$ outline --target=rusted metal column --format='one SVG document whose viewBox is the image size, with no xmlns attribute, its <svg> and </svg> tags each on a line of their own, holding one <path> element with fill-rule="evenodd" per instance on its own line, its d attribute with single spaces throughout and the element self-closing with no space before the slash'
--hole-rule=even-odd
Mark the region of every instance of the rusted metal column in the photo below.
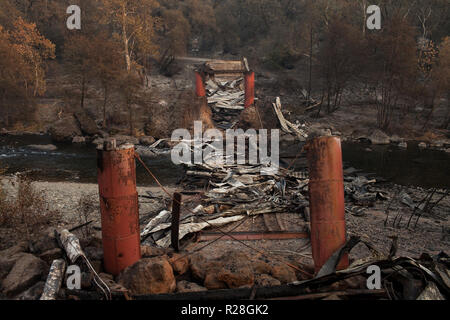
<svg viewBox="0 0 450 320">
<path fill-rule="evenodd" d="M 199 97 L 205 97 L 206 95 L 205 85 L 204 82 L 204 75 L 197 71 L 195 72 L 196 82 L 196 95 Z"/>
<path fill-rule="evenodd" d="M 118 275 L 122 270 L 138 261 L 141 257 L 140 246 L 139 221 L 138 196 L 136 188 L 135 151 L 133 145 L 129 144 L 122 145 L 121 147 L 117 147 L 114 139 L 106 141 L 104 145 L 97 150 L 98 181 L 100 198 L 102 229 L 102 235 L 104 254 L 104 267 L 107 272 L 114 275 Z"/>
<path fill-rule="evenodd" d="M 320 137 L 310 141 L 306 146 L 309 169 L 309 192 L 311 232 L 312 253 L 315 265 L 316 273 L 336 250 L 345 244 L 346 238 L 344 195 L 342 155 L 340 139 L 335 137 Z M 338 264 L 338 269 L 342 269 L 348 267 L 348 257 L 346 254 Z"/>
<path fill-rule="evenodd" d="M 245 82 L 244 80 L 245 88 L 245 100 L 244 105 L 246 108 L 249 107 L 254 104 L 255 96 L 255 73 L 253 72 L 248 72 L 246 73 L 245 74 Z"/>
</svg>

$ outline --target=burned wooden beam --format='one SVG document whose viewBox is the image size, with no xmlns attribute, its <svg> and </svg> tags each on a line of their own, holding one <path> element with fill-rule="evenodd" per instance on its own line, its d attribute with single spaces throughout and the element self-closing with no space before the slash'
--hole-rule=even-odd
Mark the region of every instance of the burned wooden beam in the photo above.
<svg viewBox="0 0 450 320">
<path fill-rule="evenodd" d="M 282 297 L 272 298 L 269 300 L 313 300 L 326 298 L 332 296 L 364 296 L 366 299 L 371 296 L 374 298 L 387 297 L 387 293 L 385 289 L 347 289 L 349 290 L 335 291 L 323 292 L 307 294 L 296 296 Z"/>
<path fill-rule="evenodd" d="M 171 245 L 177 253 L 179 250 L 179 235 L 180 215 L 180 211 L 182 196 L 180 193 L 175 193 L 174 195 L 172 209 L 172 215 L 171 236 Z"/>
<path fill-rule="evenodd" d="M 302 232 L 234 232 L 229 235 L 224 235 L 221 233 L 217 233 L 210 232 L 198 234 L 198 241 L 203 241 L 226 240 L 255 240 L 274 240 L 297 239 L 305 239 L 309 238 L 308 233 Z"/>
<path fill-rule="evenodd" d="M 63 280 L 66 267 L 66 262 L 62 259 L 58 259 L 53 261 L 44 288 L 42 295 L 39 300 L 56 300 L 59 291 L 62 285 Z"/>
</svg>

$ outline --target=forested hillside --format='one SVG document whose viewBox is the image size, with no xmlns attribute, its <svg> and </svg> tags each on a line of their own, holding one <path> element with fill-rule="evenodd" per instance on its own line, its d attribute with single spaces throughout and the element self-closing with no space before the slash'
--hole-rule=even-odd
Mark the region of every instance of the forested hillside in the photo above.
<svg viewBox="0 0 450 320">
<path fill-rule="evenodd" d="M 95 117 L 103 127 L 107 128 L 111 110 L 107 110 L 110 100 L 120 100 L 124 112 L 130 111 L 130 123 L 132 105 L 142 103 L 140 91 L 148 84 L 147 76 L 155 72 L 170 76 L 179 71 L 172 61 L 176 56 L 192 56 L 233 58 L 248 57 L 255 69 L 279 73 L 289 70 L 297 73 L 298 85 L 321 101 L 319 113 L 332 113 L 340 108 L 345 92 L 356 84 L 364 84 L 367 98 L 377 101 L 377 126 L 388 130 L 392 121 L 392 111 L 402 105 L 421 108 L 424 127 L 428 126 L 436 107 L 444 101 L 449 91 L 450 37 L 450 19 L 448 2 L 444 0 L 410 1 L 387 0 L 371 2 L 367 0 L 149 0 L 133 1 L 129 0 L 2 0 L 0 4 L 0 82 L 1 126 L 9 128 L 25 123 L 32 127 L 39 103 L 44 98 L 59 98 L 65 101 L 61 110 L 78 106 L 84 109 L 90 86 L 96 89 Z M 366 26 L 368 15 L 366 9 L 372 3 L 382 8 L 382 30 L 369 30 Z M 69 30 L 66 25 L 68 7 L 74 3 L 81 8 L 81 30 Z M 61 93 L 61 76 L 70 83 L 72 88 Z M 450 110 L 438 125 L 447 129 L 450 119 Z"/>
</svg>

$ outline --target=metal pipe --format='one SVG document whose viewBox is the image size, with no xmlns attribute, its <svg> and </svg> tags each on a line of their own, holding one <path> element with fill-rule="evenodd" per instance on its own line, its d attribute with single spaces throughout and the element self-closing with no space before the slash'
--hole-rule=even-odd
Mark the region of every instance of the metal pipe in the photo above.
<svg viewBox="0 0 450 320">
<path fill-rule="evenodd" d="M 323 265 L 335 251 L 345 244 L 346 240 L 345 212 L 342 157 L 341 144 L 339 138 L 333 137 L 320 137 L 310 141 L 306 146 L 309 168 L 309 192 L 311 232 L 312 253 L 315 265 L 316 273 Z M 337 269 L 342 269 L 348 267 L 348 255 L 345 255 L 339 263 Z"/>
<path fill-rule="evenodd" d="M 140 247 L 139 218 L 138 196 L 136 188 L 136 174 L 134 157 L 135 153 L 134 146 L 129 143 L 117 148 L 114 139 L 110 139 L 101 147 L 97 151 L 98 182 L 100 199 L 102 230 L 102 237 L 104 253 L 104 267 L 107 272 L 114 275 L 118 275 L 122 270 L 138 261 L 141 257 Z"/>
<path fill-rule="evenodd" d="M 180 215 L 180 211 L 182 196 L 180 193 L 174 193 L 174 196 L 172 204 L 172 214 L 171 235 L 171 244 L 175 251 L 178 252 L 179 250 L 179 231 Z"/>
<path fill-rule="evenodd" d="M 196 82 L 196 95 L 199 97 L 205 97 L 206 95 L 205 85 L 204 82 L 204 75 L 197 71 L 195 72 Z"/>
<path fill-rule="evenodd" d="M 245 108 L 249 107 L 254 104 L 255 98 L 255 73 L 253 72 L 248 72 L 244 74 L 245 81 L 244 79 L 245 89 L 245 100 L 244 104 Z"/>
</svg>

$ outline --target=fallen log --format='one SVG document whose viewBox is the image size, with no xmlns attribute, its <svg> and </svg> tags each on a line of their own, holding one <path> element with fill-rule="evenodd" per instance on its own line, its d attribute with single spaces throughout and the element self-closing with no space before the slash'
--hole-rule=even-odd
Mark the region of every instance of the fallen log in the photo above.
<svg viewBox="0 0 450 320">
<path fill-rule="evenodd" d="M 182 197 L 180 193 L 175 193 L 174 196 L 172 207 L 172 220 L 171 225 L 171 244 L 175 251 L 178 252 L 179 250 L 179 235 L 180 213 L 180 209 Z"/>
<path fill-rule="evenodd" d="M 85 256 L 83 250 L 82 252 L 81 246 L 79 240 L 75 235 L 64 229 L 59 234 L 59 238 L 64 249 L 68 257 L 72 263 L 76 263 L 77 259 L 81 257 Z"/>
<path fill-rule="evenodd" d="M 56 300 L 59 291 L 62 285 L 63 280 L 66 267 L 66 262 L 62 259 L 54 260 L 51 266 L 40 300 Z"/>
<path fill-rule="evenodd" d="M 279 96 L 278 98 L 277 96 L 276 101 L 273 105 L 275 112 L 278 118 L 283 130 L 287 133 L 293 133 L 298 137 L 300 141 L 305 141 L 305 140 L 308 136 L 308 134 L 304 131 L 300 129 L 296 126 L 287 120 L 285 118 L 281 110 L 281 102 Z"/>
<path fill-rule="evenodd" d="M 60 244 L 65 251 L 69 259 L 72 263 L 76 263 L 80 259 L 83 261 L 90 271 L 94 276 L 93 281 L 97 286 L 105 295 L 106 299 L 111 300 L 111 292 L 108 286 L 101 278 L 97 273 L 86 256 L 81 247 L 79 240 L 75 235 L 65 229 L 58 233 L 55 230 L 55 234 Z"/>
<path fill-rule="evenodd" d="M 313 300 L 326 298 L 332 296 L 363 296 L 367 299 L 368 296 L 379 297 L 387 297 L 387 293 L 385 289 L 347 289 L 349 290 L 337 291 L 321 292 L 317 293 L 307 294 L 297 296 L 283 297 L 272 298 L 268 300 Z"/>
</svg>

